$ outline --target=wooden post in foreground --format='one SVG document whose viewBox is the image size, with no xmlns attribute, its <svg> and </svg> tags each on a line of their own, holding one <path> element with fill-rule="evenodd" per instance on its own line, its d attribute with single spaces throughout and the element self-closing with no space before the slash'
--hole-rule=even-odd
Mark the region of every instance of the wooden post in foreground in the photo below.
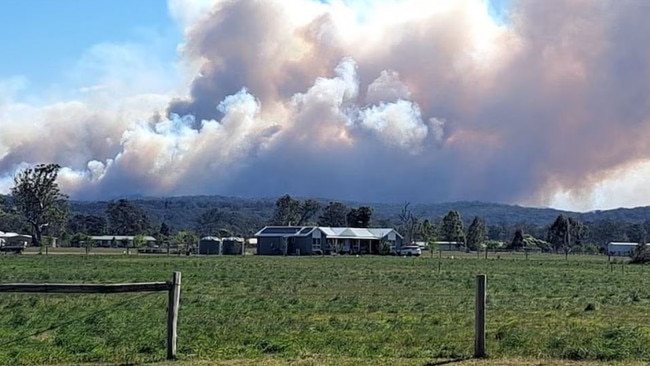
<svg viewBox="0 0 650 366">
<path fill-rule="evenodd" d="M 174 272 L 173 275 L 169 290 L 168 308 L 167 327 L 167 359 L 172 360 L 176 358 L 177 342 L 177 331 L 178 313 L 180 296 L 181 276 L 181 272 Z"/>
<path fill-rule="evenodd" d="M 476 296 L 475 319 L 475 337 L 474 358 L 482 358 L 486 356 L 485 336 L 486 334 L 485 329 L 486 329 L 485 325 L 486 319 L 485 315 L 486 295 L 486 275 L 476 275 Z"/>
</svg>

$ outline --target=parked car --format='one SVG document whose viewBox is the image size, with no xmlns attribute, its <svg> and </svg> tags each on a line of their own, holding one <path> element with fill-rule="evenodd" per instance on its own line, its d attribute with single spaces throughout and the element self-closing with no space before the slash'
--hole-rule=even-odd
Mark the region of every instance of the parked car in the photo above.
<svg viewBox="0 0 650 366">
<path fill-rule="evenodd" d="M 421 249 L 419 246 L 415 245 L 416 246 L 406 246 L 401 248 L 399 252 L 399 255 L 404 256 L 420 256 L 422 252 L 421 253 Z"/>
</svg>

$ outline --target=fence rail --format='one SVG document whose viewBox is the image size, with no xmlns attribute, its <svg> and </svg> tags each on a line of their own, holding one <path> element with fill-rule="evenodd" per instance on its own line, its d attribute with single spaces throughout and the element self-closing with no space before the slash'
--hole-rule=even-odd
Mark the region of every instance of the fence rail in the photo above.
<svg viewBox="0 0 650 366">
<path fill-rule="evenodd" d="M 117 293 L 140 292 L 148 292 L 169 291 L 171 286 L 170 282 L 149 282 L 145 283 L 106 284 L 86 284 L 40 283 L 6 283 L 0 284 L 0 292 L 29 293 Z"/>
<path fill-rule="evenodd" d="M 168 291 L 167 326 L 167 359 L 176 359 L 178 312 L 180 301 L 181 272 L 174 272 L 171 281 L 163 282 L 126 283 L 114 284 L 89 284 L 41 283 L 6 283 L 0 284 L 0 292 L 9 293 L 103 293 L 101 294 L 114 293 L 151 292 Z"/>
</svg>

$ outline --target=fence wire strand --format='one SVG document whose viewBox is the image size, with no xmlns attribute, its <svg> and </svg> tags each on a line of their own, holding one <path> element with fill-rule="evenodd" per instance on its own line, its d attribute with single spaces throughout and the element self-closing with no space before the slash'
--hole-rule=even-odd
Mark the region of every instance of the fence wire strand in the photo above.
<svg viewBox="0 0 650 366">
<path fill-rule="evenodd" d="M 101 314 L 134 301 L 144 298 L 151 295 L 159 294 L 155 292 L 150 292 L 141 295 L 135 296 L 129 299 L 119 302 L 112 304 L 101 309 L 72 319 L 67 321 L 62 322 L 53 324 L 46 328 L 35 332 L 31 333 L 0 343 L 0 348 L 37 336 L 50 331 L 55 330 L 64 326 L 69 325 L 88 318 L 95 315 Z"/>
</svg>

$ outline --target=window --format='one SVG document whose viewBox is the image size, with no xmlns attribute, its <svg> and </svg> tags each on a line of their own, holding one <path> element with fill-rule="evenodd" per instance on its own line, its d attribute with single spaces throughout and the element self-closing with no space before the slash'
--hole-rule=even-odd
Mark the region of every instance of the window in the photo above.
<svg viewBox="0 0 650 366">
<path fill-rule="evenodd" d="M 312 244 L 312 249 L 321 249 L 321 239 L 319 238 L 314 238 Z"/>
</svg>

